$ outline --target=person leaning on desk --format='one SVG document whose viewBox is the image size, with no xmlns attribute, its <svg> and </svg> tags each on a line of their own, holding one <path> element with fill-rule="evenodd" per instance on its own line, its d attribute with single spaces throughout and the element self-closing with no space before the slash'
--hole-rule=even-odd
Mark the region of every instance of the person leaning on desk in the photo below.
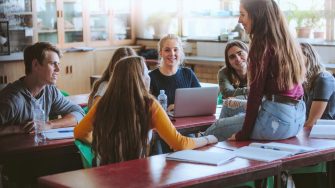
<svg viewBox="0 0 335 188">
<path fill-rule="evenodd" d="M 177 132 L 166 113 L 154 96 L 149 93 L 150 79 L 146 65 L 143 58 L 138 56 L 130 56 L 122 59 L 117 62 L 113 73 L 105 93 L 97 103 L 95 103 L 91 109 L 81 122 L 75 128 L 74 133 L 74 137 L 92 145 L 93 151 L 97 157 L 97 164 L 101 165 L 141 158 L 148 156 L 150 151 L 149 146 L 152 135 L 152 129 L 155 129 L 162 139 L 164 140 L 175 150 L 191 149 L 196 148 L 217 142 L 217 139 L 211 135 L 205 137 L 193 138 L 186 137 Z"/>
<path fill-rule="evenodd" d="M 29 133 L 34 130 L 33 115 L 34 106 L 38 105 L 44 108 L 45 115 L 48 116 L 62 115 L 62 118 L 49 121 L 46 122 L 46 129 L 73 126 L 83 118 L 84 112 L 79 106 L 74 104 L 65 98 L 55 86 L 56 81 L 60 70 L 59 64 L 61 53 L 56 47 L 46 42 L 39 42 L 24 49 L 25 76 L 4 88 L 0 93 L 0 135 L 3 135 L 19 133 Z"/>
</svg>

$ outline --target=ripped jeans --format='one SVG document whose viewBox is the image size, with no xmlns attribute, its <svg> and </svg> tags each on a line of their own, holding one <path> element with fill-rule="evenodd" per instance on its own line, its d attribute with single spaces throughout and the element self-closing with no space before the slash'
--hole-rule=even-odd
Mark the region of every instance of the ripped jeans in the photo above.
<svg viewBox="0 0 335 188">
<path fill-rule="evenodd" d="M 261 105 L 255 124 L 253 131 L 251 135 L 251 139 L 260 140 L 277 140 L 289 138 L 297 135 L 298 133 L 303 127 L 305 121 L 305 117 L 306 109 L 304 101 L 300 100 L 296 105 L 291 105 L 274 102 L 268 100 L 264 100 Z M 245 117 L 245 113 L 240 113 L 234 116 L 219 119 L 213 124 L 205 131 L 204 135 L 213 135 L 217 137 L 220 142 L 227 139 L 242 129 Z"/>
</svg>

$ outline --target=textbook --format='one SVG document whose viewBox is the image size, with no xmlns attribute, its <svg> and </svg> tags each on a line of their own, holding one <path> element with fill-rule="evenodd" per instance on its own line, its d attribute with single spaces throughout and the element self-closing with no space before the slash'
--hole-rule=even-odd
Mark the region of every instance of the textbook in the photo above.
<svg viewBox="0 0 335 188">
<path fill-rule="evenodd" d="M 322 138 L 331 139 L 335 139 L 335 120 L 326 120 L 322 119 L 324 120 L 318 120 L 314 126 L 313 126 L 311 131 L 310 133 L 310 137 L 313 138 Z"/>
<path fill-rule="evenodd" d="M 173 160 L 177 161 L 195 163 L 213 165 L 217 165 L 217 166 L 227 162 L 234 158 L 236 156 L 231 152 L 220 153 L 204 151 L 192 150 L 182 150 L 184 151 L 180 151 L 169 154 L 166 157 L 167 160 Z"/>
<path fill-rule="evenodd" d="M 44 133 L 47 139 L 52 140 L 56 139 L 60 139 L 73 138 L 74 134 L 73 136 L 74 127 L 67 127 L 65 128 L 50 129 L 45 131 L 44 132 Z"/>
<path fill-rule="evenodd" d="M 281 159 L 287 157 L 298 154 L 312 151 L 316 150 L 316 149 L 309 147 L 290 144 L 279 143 L 275 142 L 270 142 L 272 143 L 252 143 L 248 146 L 243 147 L 236 150 L 234 152 L 237 157 L 268 162 Z"/>
</svg>

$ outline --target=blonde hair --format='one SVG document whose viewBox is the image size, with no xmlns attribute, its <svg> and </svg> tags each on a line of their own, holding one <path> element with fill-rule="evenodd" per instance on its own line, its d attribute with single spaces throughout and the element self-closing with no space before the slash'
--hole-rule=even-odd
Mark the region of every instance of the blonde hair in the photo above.
<svg viewBox="0 0 335 188">
<path fill-rule="evenodd" d="M 177 42 L 180 55 L 180 66 L 184 60 L 185 56 L 183 48 L 183 45 L 180 37 L 174 34 L 168 34 L 164 36 L 160 39 L 160 40 L 157 45 L 158 49 L 158 52 L 161 52 L 167 40 L 175 40 Z"/>
</svg>

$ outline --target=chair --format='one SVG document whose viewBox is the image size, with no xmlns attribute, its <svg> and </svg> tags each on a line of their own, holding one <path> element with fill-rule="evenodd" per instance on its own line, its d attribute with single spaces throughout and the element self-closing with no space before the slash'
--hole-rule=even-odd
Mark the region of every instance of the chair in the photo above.
<svg viewBox="0 0 335 188">
<path fill-rule="evenodd" d="M 93 166 L 92 164 L 94 157 L 94 153 L 93 155 L 91 147 L 90 145 L 79 140 L 75 140 L 75 142 L 74 142 L 77 147 L 78 148 L 81 155 L 81 157 L 84 169 L 85 168 L 91 168 Z"/>
<path fill-rule="evenodd" d="M 70 94 L 63 90 L 60 90 L 60 91 L 63 95 L 65 97 L 70 95 Z"/>
</svg>

